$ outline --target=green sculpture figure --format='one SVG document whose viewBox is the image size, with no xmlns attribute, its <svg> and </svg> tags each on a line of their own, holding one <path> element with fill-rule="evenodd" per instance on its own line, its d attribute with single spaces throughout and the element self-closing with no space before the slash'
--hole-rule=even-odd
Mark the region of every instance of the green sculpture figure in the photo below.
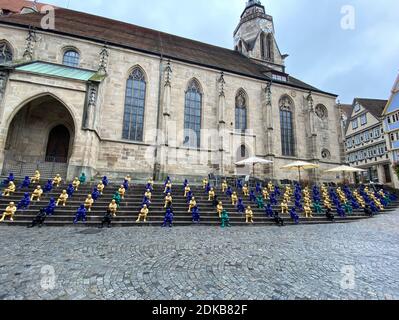
<svg viewBox="0 0 399 320">
<path fill-rule="evenodd" d="M 81 173 L 81 176 L 79 178 L 80 183 L 83 184 L 86 182 L 86 177 L 85 173 Z"/>
<path fill-rule="evenodd" d="M 321 205 L 319 202 L 314 202 L 313 205 L 313 211 L 317 213 L 315 214 L 322 214 L 324 213 Z"/>
<path fill-rule="evenodd" d="M 223 210 L 221 216 L 221 227 L 223 228 L 227 227 L 231 227 L 230 222 L 229 215 L 227 211 L 225 210 Z"/>
<path fill-rule="evenodd" d="M 112 200 L 115 200 L 116 203 L 119 209 L 120 206 L 121 198 L 121 195 L 118 193 L 120 192 L 116 192 L 113 197 Z"/>
<path fill-rule="evenodd" d="M 263 209 L 264 209 L 265 206 L 264 201 L 262 195 L 259 195 L 257 198 L 257 204 L 258 208 Z"/>
<path fill-rule="evenodd" d="M 348 213 L 349 215 L 353 213 L 353 209 L 351 205 L 347 202 L 345 202 L 343 206 L 344 209 L 347 215 Z"/>
</svg>

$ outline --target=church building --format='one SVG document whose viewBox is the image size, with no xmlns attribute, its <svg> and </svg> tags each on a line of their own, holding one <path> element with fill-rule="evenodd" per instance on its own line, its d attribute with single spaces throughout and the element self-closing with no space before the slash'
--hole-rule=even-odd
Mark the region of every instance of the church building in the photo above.
<svg viewBox="0 0 399 320">
<path fill-rule="evenodd" d="M 248 0 L 233 33 L 234 46 L 231 50 L 126 23 L 62 8 L 25 10 L 24 14 L 9 14 L 0 16 L 0 167 L 4 175 L 13 172 L 17 175 L 39 169 L 46 175 L 60 174 L 72 178 L 84 171 L 88 177 L 106 175 L 116 178 L 123 177 L 128 173 L 138 179 L 146 179 L 150 176 L 160 179 L 168 175 L 176 179 L 184 178 L 199 179 L 210 173 L 226 176 L 247 173 L 253 168 L 237 167 L 235 163 L 252 155 L 273 161 L 272 165 L 256 166 L 256 176 L 265 178 L 297 180 L 297 172 L 281 170 L 282 166 L 297 160 L 309 161 L 320 165 L 320 169 L 307 172 L 304 179 L 323 181 L 335 180 L 335 175 L 326 175 L 324 171 L 341 164 L 342 150 L 339 143 L 342 139 L 340 111 L 336 104 L 337 95 L 323 91 L 297 79 L 286 70 L 285 61 L 288 56 L 278 46 L 274 21 L 259 0 Z"/>
</svg>

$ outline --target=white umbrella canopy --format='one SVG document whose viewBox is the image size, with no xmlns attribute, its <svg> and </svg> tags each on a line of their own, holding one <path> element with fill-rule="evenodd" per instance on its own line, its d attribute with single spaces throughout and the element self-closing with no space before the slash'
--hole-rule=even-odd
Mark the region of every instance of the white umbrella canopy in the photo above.
<svg viewBox="0 0 399 320">
<path fill-rule="evenodd" d="M 361 169 L 348 166 L 344 165 L 338 167 L 325 171 L 329 173 L 342 172 L 366 172 L 366 170 Z"/>
<path fill-rule="evenodd" d="M 280 169 L 291 170 L 298 170 L 299 178 L 299 182 L 301 182 L 301 169 L 305 170 L 309 170 L 319 168 L 319 165 L 307 162 L 302 161 L 298 161 L 284 166 Z"/>
<path fill-rule="evenodd" d="M 253 176 L 255 176 L 255 165 L 258 164 L 272 164 L 273 162 L 274 161 L 266 160 L 261 158 L 255 157 L 252 157 L 245 159 L 234 164 L 237 166 L 248 165 L 252 165 L 253 167 Z"/>
</svg>

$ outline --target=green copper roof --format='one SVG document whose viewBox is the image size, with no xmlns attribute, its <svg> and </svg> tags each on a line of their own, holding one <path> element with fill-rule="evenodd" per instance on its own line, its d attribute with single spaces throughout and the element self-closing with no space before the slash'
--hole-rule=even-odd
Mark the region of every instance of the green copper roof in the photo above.
<svg viewBox="0 0 399 320">
<path fill-rule="evenodd" d="M 44 75 L 53 76 L 84 81 L 90 80 L 97 72 L 76 68 L 70 67 L 62 65 L 53 64 L 42 62 L 32 62 L 32 63 L 20 66 L 15 68 L 14 70 L 27 72 Z"/>
</svg>

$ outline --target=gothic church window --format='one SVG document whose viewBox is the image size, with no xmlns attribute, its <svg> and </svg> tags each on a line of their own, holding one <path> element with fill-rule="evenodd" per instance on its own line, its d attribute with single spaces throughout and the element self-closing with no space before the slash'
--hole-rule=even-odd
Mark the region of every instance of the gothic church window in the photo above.
<svg viewBox="0 0 399 320">
<path fill-rule="evenodd" d="M 9 45 L 5 42 L 0 42 L 0 64 L 3 64 L 11 62 L 13 59 L 13 54 L 11 49 Z"/>
<path fill-rule="evenodd" d="M 235 129 L 241 132 L 245 132 L 247 129 L 247 96 L 244 90 L 240 89 L 237 94 L 235 99 L 236 103 L 235 110 Z"/>
<path fill-rule="evenodd" d="M 70 49 L 64 53 L 63 60 L 63 65 L 69 66 L 72 67 L 79 67 L 80 60 L 80 56 L 78 52 L 76 50 Z"/>
<path fill-rule="evenodd" d="M 201 138 L 201 126 L 202 104 L 202 92 L 199 83 L 194 78 L 189 84 L 185 96 L 184 123 L 184 145 L 191 148 L 200 148 Z"/>
<path fill-rule="evenodd" d="M 316 106 L 315 112 L 318 117 L 322 120 L 324 120 L 328 118 L 328 112 L 325 106 L 320 104 Z"/>
<path fill-rule="evenodd" d="M 279 107 L 280 105 L 280 121 L 281 133 L 282 155 L 285 156 L 291 156 L 291 157 L 295 156 L 295 144 L 294 131 L 293 108 L 293 103 L 291 99 L 287 96 L 283 96 L 280 100 Z"/>
<path fill-rule="evenodd" d="M 144 117 L 145 106 L 146 88 L 146 82 L 144 72 L 137 66 L 131 73 L 127 81 L 126 89 L 125 104 L 124 116 L 123 125 L 123 139 L 134 141 L 143 141 Z"/>
</svg>

